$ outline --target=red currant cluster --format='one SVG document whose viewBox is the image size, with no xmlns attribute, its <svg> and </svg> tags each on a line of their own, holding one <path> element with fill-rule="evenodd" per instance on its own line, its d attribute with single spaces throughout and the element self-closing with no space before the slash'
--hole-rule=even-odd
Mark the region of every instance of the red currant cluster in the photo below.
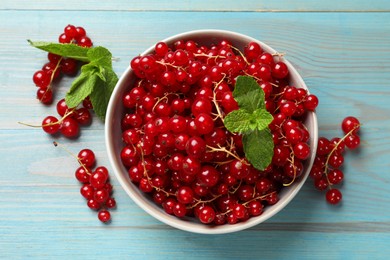
<svg viewBox="0 0 390 260">
<path fill-rule="evenodd" d="M 43 119 L 41 126 L 44 131 L 49 134 L 55 135 L 59 132 L 64 136 L 68 138 L 74 138 L 78 136 L 80 131 L 80 125 L 85 126 L 91 124 L 92 116 L 89 109 L 92 109 L 92 105 L 88 98 L 83 101 L 83 106 L 79 108 L 75 108 L 69 109 L 65 102 L 65 99 L 61 99 L 57 104 L 56 107 L 58 115 L 62 117 L 59 119 L 54 116 L 48 116 Z"/>
<path fill-rule="evenodd" d="M 48 62 L 44 64 L 42 68 L 34 73 L 33 77 L 33 81 L 38 88 L 37 95 L 37 99 L 44 104 L 51 104 L 53 100 L 52 82 L 57 79 L 63 74 L 72 76 L 76 74 L 78 70 L 78 63 L 75 59 L 61 57 L 61 56 L 50 53 L 48 53 Z M 84 47 L 92 47 L 92 42 L 90 38 L 86 36 L 86 32 L 83 27 L 76 27 L 72 25 L 69 25 L 64 28 L 64 32 L 59 37 L 59 43 L 74 43 Z"/>
<path fill-rule="evenodd" d="M 128 110 L 121 122 L 123 132 L 122 137 L 124 144 L 121 154 L 121 158 L 132 182 L 138 185 L 141 191 L 150 194 L 154 201 L 162 206 L 165 211 L 178 217 L 195 216 L 202 223 L 219 225 L 227 223 L 233 224 L 261 214 L 264 206 L 277 203 L 280 189 L 293 183 L 303 172 L 303 162 L 310 155 L 309 134 L 303 122 L 307 111 L 313 111 L 319 103 L 317 97 L 309 94 L 306 90 L 289 85 L 289 71 L 280 53 L 271 54 L 264 51 L 258 43 L 250 42 L 242 52 L 226 40 L 211 46 L 200 46 L 194 41 L 177 40 L 171 47 L 163 42 L 156 43 L 153 54 L 132 58 L 130 65 L 138 78 L 131 88 L 123 97 L 123 106 Z M 225 115 L 239 107 L 232 93 L 238 75 L 248 75 L 253 77 L 264 91 L 266 108 L 275 118 L 269 127 L 272 133 L 275 146 L 274 156 L 271 165 L 263 171 L 255 169 L 246 159 L 243 151 L 242 136 L 228 132 L 223 123 Z"/>
<path fill-rule="evenodd" d="M 329 204 L 338 204 L 342 198 L 342 194 L 339 189 L 332 187 L 342 182 L 344 178 L 344 174 L 339 168 L 343 165 L 344 159 L 343 153 L 345 152 L 345 147 L 346 147 L 352 150 L 357 148 L 360 144 L 360 138 L 357 131 L 360 129 L 360 122 L 356 117 L 348 116 L 341 122 L 342 129 L 345 135 L 342 138 L 336 137 L 330 140 L 324 137 L 320 137 L 318 141 L 318 146 L 314 164 L 309 175 L 314 179 L 314 186 L 321 191 L 328 189 L 326 193 L 326 199 Z"/>
<path fill-rule="evenodd" d="M 79 152 L 77 156 L 74 155 L 65 148 L 61 147 L 66 151 L 76 158 L 81 167 L 76 169 L 75 174 L 76 179 L 82 184 L 80 191 L 81 195 L 87 200 L 87 205 L 90 209 L 99 211 L 98 214 L 98 219 L 105 223 L 111 220 L 111 216 L 108 210 L 116 207 L 116 203 L 115 198 L 111 197 L 113 188 L 109 180 L 109 173 L 106 167 L 102 166 L 99 166 L 92 170 L 96 163 L 95 155 L 93 151 L 89 149 L 84 149 Z M 54 142 L 55 147 L 59 145 L 57 142 Z"/>
<path fill-rule="evenodd" d="M 92 109 L 92 105 L 88 97 L 83 102 L 81 108 L 68 108 L 63 98 L 56 105 L 60 119 L 54 116 L 48 116 L 44 118 L 40 126 L 47 133 L 52 134 L 56 134 L 59 132 L 64 136 L 70 138 L 74 138 L 78 136 L 80 131 L 80 125 L 88 125 L 91 123 L 92 117 L 89 110 Z M 37 97 L 43 104 L 51 104 L 53 100 L 52 82 L 63 75 L 75 75 L 77 72 L 79 67 L 78 61 L 71 58 L 66 58 L 50 53 L 48 53 L 49 62 L 44 65 L 41 70 L 36 71 L 33 77 L 33 81 L 38 88 Z M 59 43 L 73 43 L 85 47 L 91 47 L 92 43 L 83 27 L 76 27 L 72 25 L 68 25 L 64 28 L 64 32 L 59 37 Z"/>
</svg>

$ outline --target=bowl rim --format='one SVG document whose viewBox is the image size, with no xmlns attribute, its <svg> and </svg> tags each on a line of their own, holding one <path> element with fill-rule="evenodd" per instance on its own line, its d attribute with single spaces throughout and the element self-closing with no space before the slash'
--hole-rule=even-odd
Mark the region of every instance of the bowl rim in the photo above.
<svg viewBox="0 0 390 260">
<path fill-rule="evenodd" d="M 317 117 L 315 112 L 309 112 L 310 121 L 312 126 L 312 132 L 310 135 L 310 145 L 312 149 L 309 160 L 305 162 L 306 167 L 305 171 L 300 178 L 299 182 L 294 183 L 294 189 L 287 194 L 288 195 L 274 205 L 266 207 L 262 215 L 250 218 L 249 220 L 232 225 L 226 224 L 218 226 L 199 223 L 194 223 L 170 215 L 155 207 L 159 205 L 151 205 L 155 202 L 150 201 L 143 195 L 139 197 L 139 191 L 134 190 L 132 185 L 124 174 L 121 168 L 121 162 L 117 158 L 119 153 L 114 151 L 114 142 L 111 142 L 111 136 L 114 126 L 112 122 L 115 112 L 115 99 L 123 86 L 132 75 L 132 68 L 128 66 L 118 81 L 112 93 L 107 109 L 105 124 L 105 139 L 107 154 L 115 176 L 122 187 L 129 196 L 136 204 L 150 215 L 162 222 L 170 226 L 178 229 L 195 233 L 206 234 L 222 234 L 235 232 L 250 228 L 259 224 L 269 219 L 286 207 L 301 189 L 307 178 L 314 161 L 314 156 L 313 151 L 316 151 L 318 136 L 318 126 Z M 228 30 L 208 29 L 202 30 L 194 30 L 181 33 L 163 39 L 162 42 L 170 43 L 179 39 L 188 39 L 194 36 L 199 36 L 199 34 L 228 36 L 230 38 L 238 38 L 247 42 L 253 41 L 259 43 L 266 52 L 277 53 L 274 49 L 268 45 L 256 39 L 246 35 Z M 309 91 L 303 79 L 294 67 L 285 57 L 284 61 L 288 67 L 290 72 L 301 88 L 304 88 Z M 144 51 L 141 55 L 147 54 L 153 51 L 154 45 Z"/>
</svg>

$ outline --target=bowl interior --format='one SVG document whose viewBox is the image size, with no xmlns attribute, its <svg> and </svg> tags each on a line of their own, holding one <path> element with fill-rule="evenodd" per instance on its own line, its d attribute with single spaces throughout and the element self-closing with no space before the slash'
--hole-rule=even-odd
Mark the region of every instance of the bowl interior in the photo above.
<svg viewBox="0 0 390 260">
<path fill-rule="evenodd" d="M 129 66 L 117 83 L 110 100 L 107 111 L 105 127 L 105 138 L 109 159 L 117 178 L 121 185 L 134 202 L 155 218 L 173 227 L 184 230 L 197 233 L 212 234 L 229 233 L 245 229 L 261 223 L 277 213 L 287 205 L 298 192 L 305 181 L 310 171 L 314 158 L 318 136 L 318 132 L 317 119 L 315 113 L 311 112 L 307 115 L 305 122 L 304 122 L 310 133 L 310 139 L 309 144 L 311 148 L 311 154 L 304 164 L 304 171 L 300 179 L 290 186 L 285 188 L 279 193 L 280 197 L 279 202 L 274 205 L 265 207 L 263 214 L 259 216 L 251 218 L 245 222 L 229 225 L 228 224 L 219 226 L 206 225 L 189 218 L 180 219 L 174 216 L 166 214 L 162 208 L 154 203 L 150 198 L 138 189 L 130 180 L 126 169 L 122 164 L 120 157 L 120 151 L 123 146 L 121 138 L 121 119 L 125 113 L 125 108 L 121 105 L 123 95 L 132 88 L 135 79 L 135 75 Z M 173 36 L 163 40 L 168 45 L 179 39 L 184 40 L 193 40 L 203 45 L 209 46 L 222 40 L 228 40 L 236 47 L 242 50 L 246 44 L 252 41 L 258 42 L 264 50 L 271 53 L 275 53 L 276 51 L 262 42 L 248 36 L 228 31 L 216 30 L 201 30 L 199 31 L 193 31 Z M 290 72 L 290 84 L 300 88 L 307 88 L 302 78 L 289 62 L 285 60 Z M 154 50 L 154 45 L 141 54 L 143 55 L 150 53 Z"/>
</svg>

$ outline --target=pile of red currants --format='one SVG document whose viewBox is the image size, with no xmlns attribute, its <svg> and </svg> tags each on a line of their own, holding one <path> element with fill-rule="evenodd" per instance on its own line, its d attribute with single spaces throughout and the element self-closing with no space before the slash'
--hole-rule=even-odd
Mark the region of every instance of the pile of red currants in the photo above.
<svg viewBox="0 0 390 260">
<path fill-rule="evenodd" d="M 318 104 L 318 98 L 304 89 L 289 85 L 289 71 L 282 54 L 265 52 L 257 42 L 250 42 L 242 51 L 225 40 L 210 46 L 202 46 L 191 40 L 179 40 L 170 46 L 163 42 L 156 43 L 154 53 L 133 58 L 130 64 L 137 78 L 123 97 L 122 105 L 127 109 L 121 123 L 122 129 L 123 148 L 121 154 L 122 163 L 127 169 L 130 180 L 146 193 L 169 214 L 182 218 L 188 216 L 197 218 L 201 223 L 219 225 L 227 223 L 234 224 L 262 214 L 264 207 L 278 202 L 280 189 L 299 180 L 304 168 L 303 163 L 310 156 L 309 133 L 304 124 L 305 117 L 308 111 L 314 111 Z M 269 127 L 273 137 L 274 151 L 272 162 L 264 171 L 254 168 L 245 157 L 241 135 L 229 132 L 224 125 L 224 119 L 227 114 L 240 108 L 233 95 L 236 78 L 242 75 L 253 77 L 264 92 L 266 108 L 275 118 Z"/>
<path fill-rule="evenodd" d="M 98 219 L 105 223 L 111 221 L 111 215 L 108 210 L 116 207 L 116 202 L 112 196 L 112 186 L 109 180 L 109 173 L 106 167 L 100 166 L 92 170 L 96 162 L 95 155 L 93 151 L 89 149 L 83 149 L 76 156 L 63 147 L 69 153 L 76 158 L 80 166 L 75 172 L 75 176 L 78 181 L 83 184 L 80 190 L 81 195 L 87 200 L 88 207 L 98 211 Z M 79 107 L 69 108 L 66 104 L 64 99 L 59 100 L 56 105 L 56 110 L 59 116 L 48 116 L 43 119 L 42 124 L 38 126 L 30 125 L 23 123 L 22 124 L 35 127 L 42 127 L 43 131 L 49 134 L 54 135 L 59 133 L 68 138 L 75 138 L 79 136 L 80 130 L 80 126 L 87 126 L 91 124 L 92 120 L 92 116 L 90 110 L 93 109 L 91 102 L 87 96 Z M 36 71 L 33 76 L 33 81 L 38 88 L 37 97 L 39 101 L 46 105 L 52 104 L 53 98 L 52 83 L 63 75 L 68 75 L 72 76 L 76 75 L 79 69 L 79 62 L 74 59 L 62 57 L 48 52 L 49 62 L 44 65 L 41 70 Z M 87 36 L 83 27 L 76 27 L 72 25 L 68 25 L 64 28 L 64 32 L 59 36 L 59 43 L 73 43 L 88 48 L 92 46 L 91 39 Z M 54 141 L 55 146 L 60 145 Z"/>
<path fill-rule="evenodd" d="M 98 211 L 98 219 L 105 224 L 111 220 L 111 216 L 109 209 L 116 208 L 116 202 L 112 195 L 113 188 L 110 182 L 108 169 L 103 166 L 99 166 L 92 170 L 96 163 L 95 153 L 89 149 L 82 149 L 77 156 L 74 155 L 64 147 L 60 146 L 71 155 L 76 158 L 80 166 L 75 172 L 75 177 L 82 185 L 80 189 L 80 193 L 87 201 L 87 205 L 90 209 Z M 52 142 L 55 146 L 59 146 L 60 144 L 56 142 Z"/>
<path fill-rule="evenodd" d="M 37 95 L 37 99 L 44 104 L 51 104 L 53 100 L 52 82 L 57 79 L 62 75 L 67 75 L 74 76 L 77 72 L 79 68 L 79 65 L 77 60 L 70 58 L 65 58 L 55 54 L 48 53 L 48 62 L 43 65 L 42 69 L 35 72 L 33 76 L 33 80 L 34 84 L 38 87 Z M 76 27 L 72 25 L 68 25 L 64 28 L 64 32 L 60 35 L 58 39 L 59 43 L 73 43 L 83 47 L 91 47 L 92 43 L 91 39 L 86 35 L 86 30 L 82 27 Z"/>
<path fill-rule="evenodd" d="M 46 132 L 50 134 L 56 134 L 60 132 L 63 136 L 70 138 L 74 138 L 78 136 L 80 131 L 80 126 L 91 124 L 92 117 L 89 110 L 92 109 L 92 105 L 89 99 L 87 98 L 83 101 L 83 106 L 79 108 L 68 108 L 65 103 L 65 99 L 61 99 L 57 104 L 57 111 L 60 117 L 60 119 L 54 116 L 48 116 L 43 119 L 41 127 Z M 79 69 L 79 61 L 75 60 L 75 59 L 62 57 L 48 52 L 48 62 L 39 70 L 34 73 L 33 78 L 34 84 L 38 87 L 37 94 L 37 99 L 44 104 L 48 105 L 53 102 L 53 81 L 58 80 L 62 75 L 75 76 Z M 72 25 L 68 25 L 64 28 L 64 32 L 59 36 L 58 43 L 73 43 L 83 47 L 91 47 L 92 43 L 91 39 L 86 34 L 84 27 L 76 27 Z"/>
<path fill-rule="evenodd" d="M 326 197 L 327 202 L 331 204 L 338 204 L 342 199 L 342 194 L 339 189 L 332 187 L 335 185 L 339 184 L 343 181 L 344 177 L 343 171 L 339 169 L 344 164 L 344 158 L 343 154 L 346 147 L 352 150 L 357 148 L 360 144 L 360 138 L 358 134 L 361 125 L 358 119 L 348 115 L 342 122 L 341 127 L 345 135 L 342 138 L 336 137 L 330 140 L 324 137 L 320 137 L 318 141 L 318 146 L 314 164 L 311 170 L 310 175 L 314 181 L 314 186 L 321 191 L 327 190 Z"/>
</svg>

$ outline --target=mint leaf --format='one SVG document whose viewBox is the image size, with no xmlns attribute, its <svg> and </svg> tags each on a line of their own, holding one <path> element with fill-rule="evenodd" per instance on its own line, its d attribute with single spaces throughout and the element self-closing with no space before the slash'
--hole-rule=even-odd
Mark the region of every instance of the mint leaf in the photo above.
<svg viewBox="0 0 390 260">
<path fill-rule="evenodd" d="M 273 157 L 273 153 L 274 145 L 272 135 L 269 129 L 267 128 L 261 131 L 257 129 L 249 134 L 244 134 L 242 139 L 243 143 L 243 147 L 245 155 L 248 160 L 255 168 L 259 170 L 263 170 L 270 165 Z"/>
<path fill-rule="evenodd" d="M 115 87 L 117 82 L 118 82 L 118 78 L 115 72 L 111 69 L 107 69 L 104 71 L 104 75 L 106 79 L 106 84 L 107 90 L 110 96 L 113 91 Z"/>
<path fill-rule="evenodd" d="M 250 114 L 244 110 L 240 109 L 239 110 L 235 110 L 229 113 L 224 119 L 224 124 L 227 129 L 231 132 L 240 133 L 250 130 L 251 116 L 251 114 Z"/>
<path fill-rule="evenodd" d="M 47 42 L 34 42 L 30 40 L 27 41 L 32 45 L 32 46 L 42 50 L 45 51 L 65 57 L 71 58 L 85 62 L 89 62 L 89 58 L 88 58 L 87 54 L 90 48 L 87 48 L 79 46 L 75 44 L 66 44 Z"/>
<path fill-rule="evenodd" d="M 74 80 L 70 89 L 67 93 L 65 97 L 65 101 L 68 107 L 73 108 L 78 106 L 85 98 L 91 94 L 93 90 L 96 83 L 97 77 L 96 75 L 89 73 L 83 73 L 75 80 Z"/>
<path fill-rule="evenodd" d="M 233 96 L 236 101 L 241 109 L 244 109 L 251 113 L 255 111 L 256 109 L 265 107 L 264 100 L 264 91 L 260 87 L 254 78 L 247 76 L 239 76 L 237 78 L 235 88 L 233 92 Z"/>
<path fill-rule="evenodd" d="M 105 116 L 110 97 L 114 88 L 115 88 L 118 78 L 114 71 L 111 69 L 106 69 L 102 71 L 104 80 L 100 77 L 98 75 L 94 88 L 92 92 L 89 96 L 92 103 L 93 108 L 97 116 L 103 121 L 105 120 Z"/>
<path fill-rule="evenodd" d="M 274 144 L 271 132 L 268 127 L 274 118 L 265 108 L 265 101 L 264 92 L 254 78 L 246 76 L 239 76 L 236 81 L 235 88 L 232 95 L 239 105 L 239 109 L 231 112 L 224 118 L 224 125 L 230 132 L 237 133 L 241 133 L 243 137 L 243 147 L 245 155 L 248 160 L 256 169 L 263 170 L 271 163 L 273 155 Z"/>
<path fill-rule="evenodd" d="M 255 123 L 258 130 L 262 130 L 266 129 L 273 120 L 273 116 L 265 109 L 258 109 L 254 111 L 251 118 L 251 122 Z"/>
<path fill-rule="evenodd" d="M 28 41 L 33 47 L 65 57 L 72 58 L 81 61 L 88 62 L 81 67 L 81 74 L 74 81 L 70 89 L 66 95 L 65 100 L 68 107 L 74 108 L 78 106 L 86 97 L 90 97 L 94 110 L 97 116 L 104 121 L 109 100 L 113 90 L 115 88 L 118 78 L 112 68 L 112 55 L 107 48 L 99 46 L 90 48 L 86 48 L 73 44 L 67 44 L 44 42 L 33 42 L 29 40 Z"/>
<path fill-rule="evenodd" d="M 88 50 L 87 55 L 89 59 L 91 64 L 93 64 L 97 65 L 101 67 L 111 67 L 112 65 L 112 55 L 106 48 L 99 46 L 95 47 Z"/>
<path fill-rule="evenodd" d="M 97 78 L 94 89 L 90 95 L 90 99 L 94 110 L 97 116 L 103 121 L 105 120 L 105 116 L 108 104 L 111 94 L 111 93 L 103 81 L 99 78 Z"/>
</svg>

